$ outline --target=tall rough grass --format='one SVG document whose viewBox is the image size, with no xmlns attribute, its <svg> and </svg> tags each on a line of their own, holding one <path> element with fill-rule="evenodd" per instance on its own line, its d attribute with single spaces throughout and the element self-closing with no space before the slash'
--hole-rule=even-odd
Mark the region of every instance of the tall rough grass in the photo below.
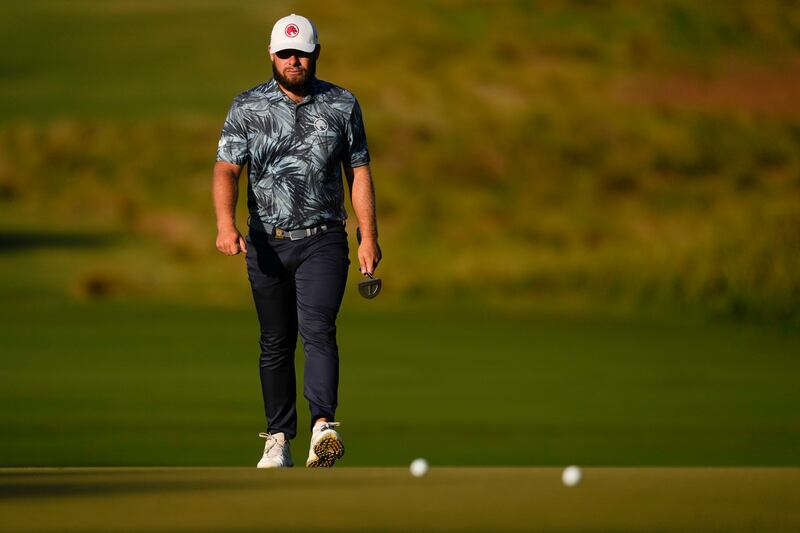
<svg viewBox="0 0 800 533">
<path fill-rule="evenodd" d="M 399 297 L 429 296 L 512 297 L 520 301 L 577 299 L 640 306 L 688 306 L 741 317 L 798 319 L 800 295 L 800 113 L 786 102 L 800 96 L 800 10 L 789 2 L 696 2 L 665 0 L 644 5 L 622 1 L 377 3 L 368 7 L 301 2 L 295 10 L 315 17 L 325 42 L 319 75 L 353 89 L 364 107 L 378 190 L 381 233 L 386 256 L 382 274 Z M 70 87 L 63 112 L 41 116 L 27 109 L 35 77 L 21 75 L 6 87 L 5 94 L 22 94 L 20 106 L 3 105 L 0 126 L 0 216 L 1 224 L 106 228 L 123 232 L 139 245 L 129 259 L 139 278 L 148 260 L 172 288 L 192 284 L 213 299 L 217 275 L 209 181 L 216 138 L 228 103 L 235 94 L 266 77 L 263 52 L 241 51 L 267 37 L 275 8 L 251 3 L 248 19 L 227 3 L 207 2 L 200 8 L 168 3 L 158 12 L 149 2 L 117 12 L 79 3 L 70 20 L 102 21 L 121 31 L 119 55 L 134 54 L 124 43 L 136 32 L 146 52 L 178 31 L 191 60 L 178 66 L 169 55 L 102 79 L 102 92 L 152 79 L 169 66 L 171 74 L 152 88 L 161 101 L 132 92 L 128 108 L 99 97 L 90 85 L 84 98 Z M 241 23 L 242 40 L 234 45 L 223 40 L 210 47 L 205 39 L 216 21 Z M 39 73 L 58 87 L 75 79 L 52 66 Z M 196 27 L 164 27 L 162 15 L 176 21 L 187 15 Z M 35 4 L 46 26 L 55 4 Z M 86 113 L 94 97 L 108 105 Z M 211 79 L 196 98 L 190 88 Z M 91 82 L 96 73 L 74 66 Z M 21 27 L 35 19 L 19 12 Z M 151 294 L 164 296 L 164 283 Z M 212 65 L 223 56 L 225 69 Z"/>
</svg>

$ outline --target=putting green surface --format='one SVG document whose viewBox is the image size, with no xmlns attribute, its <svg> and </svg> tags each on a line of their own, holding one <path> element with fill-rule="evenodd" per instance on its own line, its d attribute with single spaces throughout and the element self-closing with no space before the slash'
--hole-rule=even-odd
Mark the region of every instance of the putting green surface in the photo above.
<svg viewBox="0 0 800 533">
<path fill-rule="evenodd" d="M 276 471 L 259 471 L 254 468 L 132 468 L 0 469 L 0 531 L 99 531 L 122 530 L 151 531 L 361 530 L 378 531 L 713 531 L 800 531 L 800 468 L 585 468 L 583 483 L 570 489 L 561 484 L 559 468 L 433 468 L 425 478 L 412 478 L 406 468 L 339 468 L 328 470 L 295 469 Z"/>
</svg>

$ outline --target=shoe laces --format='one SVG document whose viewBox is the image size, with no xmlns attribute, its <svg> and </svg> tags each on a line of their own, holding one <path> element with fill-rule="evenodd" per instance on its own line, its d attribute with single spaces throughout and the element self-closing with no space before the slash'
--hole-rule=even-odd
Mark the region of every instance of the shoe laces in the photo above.
<svg viewBox="0 0 800 533">
<path fill-rule="evenodd" d="M 267 457 L 277 457 L 283 454 L 283 447 L 278 441 L 276 437 L 270 433 L 265 433 L 261 432 L 263 433 L 259 433 L 259 437 L 266 439 L 266 444 L 265 448 L 264 453 Z"/>
<path fill-rule="evenodd" d="M 340 422 L 323 422 L 323 423 L 316 425 L 315 425 L 314 429 L 317 433 L 318 432 L 324 431 L 329 429 L 333 429 L 336 427 L 340 426 Z"/>
</svg>

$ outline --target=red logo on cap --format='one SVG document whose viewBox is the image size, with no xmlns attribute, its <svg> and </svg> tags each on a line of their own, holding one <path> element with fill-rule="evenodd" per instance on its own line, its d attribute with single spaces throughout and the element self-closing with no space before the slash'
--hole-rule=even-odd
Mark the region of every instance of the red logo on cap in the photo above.
<svg viewBox="0 0 800 533">
<path fill-rule="evenodd" d="M 299 34 L 299 30 L 298 26 L 292 23 L 293 24 L 288 24 L 285 29 L 285 35 L 290 38 L 294 38 L 295 37 Z"/>
</svg>

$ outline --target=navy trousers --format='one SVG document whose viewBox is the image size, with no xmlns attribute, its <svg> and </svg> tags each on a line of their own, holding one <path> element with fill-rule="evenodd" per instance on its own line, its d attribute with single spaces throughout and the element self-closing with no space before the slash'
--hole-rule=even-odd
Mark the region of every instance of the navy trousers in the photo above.
<svg viewBox="0 0 800 533">
<path fill-rule="evenodd" d="M 344 293 L 349 265 L 347 235 L 343 227 L 338 225 L 321 233 L 295 241 L 280 239 L 252 229 L 247 238 L 247 269 L 260 325 L 260 377 L 268 431 L 274 433 L 283 432 L 289 440 L 297 434 L 295 350 L 299 330 L 305 355 L 304 391 L 311 413 L 311 423 L 323 417 L 333 422 L 338 401 L 339 360 L 336 338 L 336 319 Z"/>
</svg>

